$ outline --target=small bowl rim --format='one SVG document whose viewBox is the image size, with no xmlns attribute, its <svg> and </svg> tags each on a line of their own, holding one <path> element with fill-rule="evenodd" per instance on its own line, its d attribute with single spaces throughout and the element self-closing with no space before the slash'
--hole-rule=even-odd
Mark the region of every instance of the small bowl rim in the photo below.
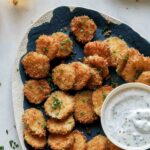
<svg viewBox="0 0 150 150">
<path fill-rule="evenodd" d="M 134 88 L 139 88 L 150 91 L 150 86 L 146 85 L 147 84 L 140 83 L 136 82 L 138 83 L 126 83 L 119 86 L 110 92 L 106 98 L 103 104 L 100 112 L 101 114 L 101 125 L 104 132 L 109 140 L 117 146 L 124 149 L 131 150 L 144 150 L 150 148 L 150 144 L 144 145 L 139 147 L 127 146 L 122 143 L 119 143 L 118 140 L 115 139 L 110 136 L 110 134 L 108 134 L 106 127 L 105 129 L 104 121 L 105 117 L 104 116 L 104 112 L 107 105 L 110 101 L 112 96 L 113 96 L 119 92 L 120 91 L 125 90 L 123 89 Z"/>
</svg>

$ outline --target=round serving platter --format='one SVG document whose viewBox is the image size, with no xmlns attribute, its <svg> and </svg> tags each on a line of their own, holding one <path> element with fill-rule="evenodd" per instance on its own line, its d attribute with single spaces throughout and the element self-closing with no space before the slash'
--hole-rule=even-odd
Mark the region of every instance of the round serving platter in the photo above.
<svg viewBox="0 0 150 150">
<path fill-rule="evenodd" d="M 111 36 L 117 36 L 124 39 L 130 47 L 133 47 L 137 49 L 146 56 L 150 56 L 150 43 L 147 41 L 131 28 L 127 25 L 111 17 L 96 11 L 84 8 L 78 7 L 70 7 L 62 6 L 50 11 L 46 13 L 35 22 L 28 31 L 25 35 L 20 45 L 15 64 L 14 69 L 12 81 L 12 94 L 14 113 L 16 125 L 17 130 L 20 142 L 23 150 L 31 149 L 32 148 L 25 144 L 23 137 L 23 130 L 22 115 L 25 109 L 32 107 L 35 107 L 41 110 L 43 109 L 42 106 L 43 104 L 37 106 L 31 105 L 33 104 L 28 103 L 24 96 L 23 91 L 23 83 L 30 78 L 24 73 L 23 65 L 22 67 L 21 60 L 22 58 L 27 52 L 35 50 L 35 42 L 38 37 L 43 34 L 50 35 L 55 32 L 60 31 L 65 33 L 69 35 L 73 42 L 73 48 L 74 54 L 69 57 L 65 59 L 65 63 L 71 62 L 76 60 L 79 61 L 84 57 L 83 50 L 84 45 L 76 41 L 75 38 L 70 31 L 70 27 L 69 27 L 71 19 L 76 16 L 86 15 L 93 19 L 96 24 L 98 28 L 94 37 L 93 40 L 103 40 Z M 76 128 L 84 132 L 88 140 L 97 135 L 98 134 L 104 134 L 99 120 L 91 125 L 82 125 L 78 123 L 76 124 Z M 125 83 L 123 79 L 116 74 L 115 69 L 110 68 L 110 72 L 111 78 L 104 81 L 104 84 L 112 85 L 112 82 L 118 85 Z M 52 62 L 52 66 L 56 65 L 62 60 L 57 60 Z M 105 34 L 108 30 L 112 32 L 109 34 Z M 46 150 L 49 148 L 45 148 Z"/>
</svg>

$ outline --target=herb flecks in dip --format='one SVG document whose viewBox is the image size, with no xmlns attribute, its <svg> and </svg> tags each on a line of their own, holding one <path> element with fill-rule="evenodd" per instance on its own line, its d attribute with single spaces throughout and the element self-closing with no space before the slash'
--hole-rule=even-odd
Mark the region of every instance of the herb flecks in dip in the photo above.
<svg viewBox="0 0 150 150">
<path fill-rule="evenodd" d="M 150 143 L 150 92 L 141 88 L 127 88 L 117 93 L 116 95 L 112 96 L 111 100 L 106 107 L 104 114 L 104 124 L 108 133 L 107 134 L 120 143 L 126 145 L 126 146 L 137 147 L 146 145 Z"/>
</svg>

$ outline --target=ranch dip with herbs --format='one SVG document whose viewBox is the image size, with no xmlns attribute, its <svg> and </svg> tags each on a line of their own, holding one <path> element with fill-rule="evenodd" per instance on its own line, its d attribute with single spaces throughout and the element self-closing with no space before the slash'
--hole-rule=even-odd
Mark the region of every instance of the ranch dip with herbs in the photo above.
<svg viewBox="0 0 150 150">
<path fill-rule="evenodd" d="M 150 144 L 150 90 L 147 90 L 143 88 L 137 87 L 130 87 L 120 91 L 111 97 L 111 99 L 106 106 L 106 107 L 103 114 L 104 114 L 104 125 L 108 135 L 113 139 L 115 139 L 117 142 L 129 147 L 129 146 L 134 147 L 138 147 Z"/>
</svg>

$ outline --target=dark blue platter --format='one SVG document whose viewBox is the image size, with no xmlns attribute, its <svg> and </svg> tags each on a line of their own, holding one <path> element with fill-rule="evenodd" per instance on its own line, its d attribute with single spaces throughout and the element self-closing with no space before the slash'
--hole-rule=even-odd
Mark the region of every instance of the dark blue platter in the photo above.
<svg viewBox="0 0 150 150">
<path fill-rule="evenodd" d="M 35 42 L 38 37 L 43 34 L 50 35 L 55 32 L 60 31 L 61 31 L 69 35 L 73 42 L 73 50 L 75 54 L 70 57 L 69 57 L 64 60 L 66 63 L 81 59 L 84 57 L 83 50 L 84 45 L 76 41 L 75 37 L 73 35 L 70 31 L 70 22 L 73 17 L 82 15 L 86 15 L 93 19 L 96 24 L 98 28 L 94 37 L 93 40 L 103 40 L 109 37 L 104 35 L 104 31 L 111 30 L 112 32 L 110 36 L 117 36 L 123 38 L 127 43 L 130 47 L 133 47 L 137 49 L 146 56 L 150 56 L 150 45 L 148 41 L 147 41 L 127 25 L 122 23 L 118 23 L 116 24 L 112 22 L 108 22 L 106 18 L 101 14 L 95 11 L 83 8 L 77 7 L 70 11 L 70 7 L 62 6 L 64 7 L 59 7 L 53 10 L 53 15 L 51 19 L 50 17 L 48 22 L 45 22 L 40 25 L 31 28 L 28 34 L 28 41 L 26 47 L 26 53 L 30 51 L 34 51 L 35 49 Z M 97 121 L 90 125 L 82 125 L 78 123 L 76 123 L 76 128 L 84 132 L 87 137 L 88 141 L 89 140 L 98 134 L 103 134 L 104 136 L 104 133 L 101 127 L 100 120 Z M 111 79 L 106 80 L 105 79 L 104 84 L 112 84 L 112 81 L 118 84 L 119 85 L 125 83 L 123 79 L 116 74 L 115 69 L 111 68 L 110 69 Z M 22 82 L 24 83 L 27 80 L 29 80 L 29 78 L 25 73 L 20 59 L 19 69 Z M 41 107 L 43 104 L 36 106 L 33 105 L 27 102 L 28 101 L 24 98 L 23 106 L 25 110 L 26 109 L 31 107 L 35 107 L 42 110 L 44 112 Z M 59 64 L 62 61 L 57 59 L 52 62 L 51 65 L 53 67 Z M 27 149 L 32 149 L 30 146 L 26 145 Z M 75 92 L 71 92 L 72 95 Z M 45 148 L 45 150 L 49 149 Z"/>
</svg>

